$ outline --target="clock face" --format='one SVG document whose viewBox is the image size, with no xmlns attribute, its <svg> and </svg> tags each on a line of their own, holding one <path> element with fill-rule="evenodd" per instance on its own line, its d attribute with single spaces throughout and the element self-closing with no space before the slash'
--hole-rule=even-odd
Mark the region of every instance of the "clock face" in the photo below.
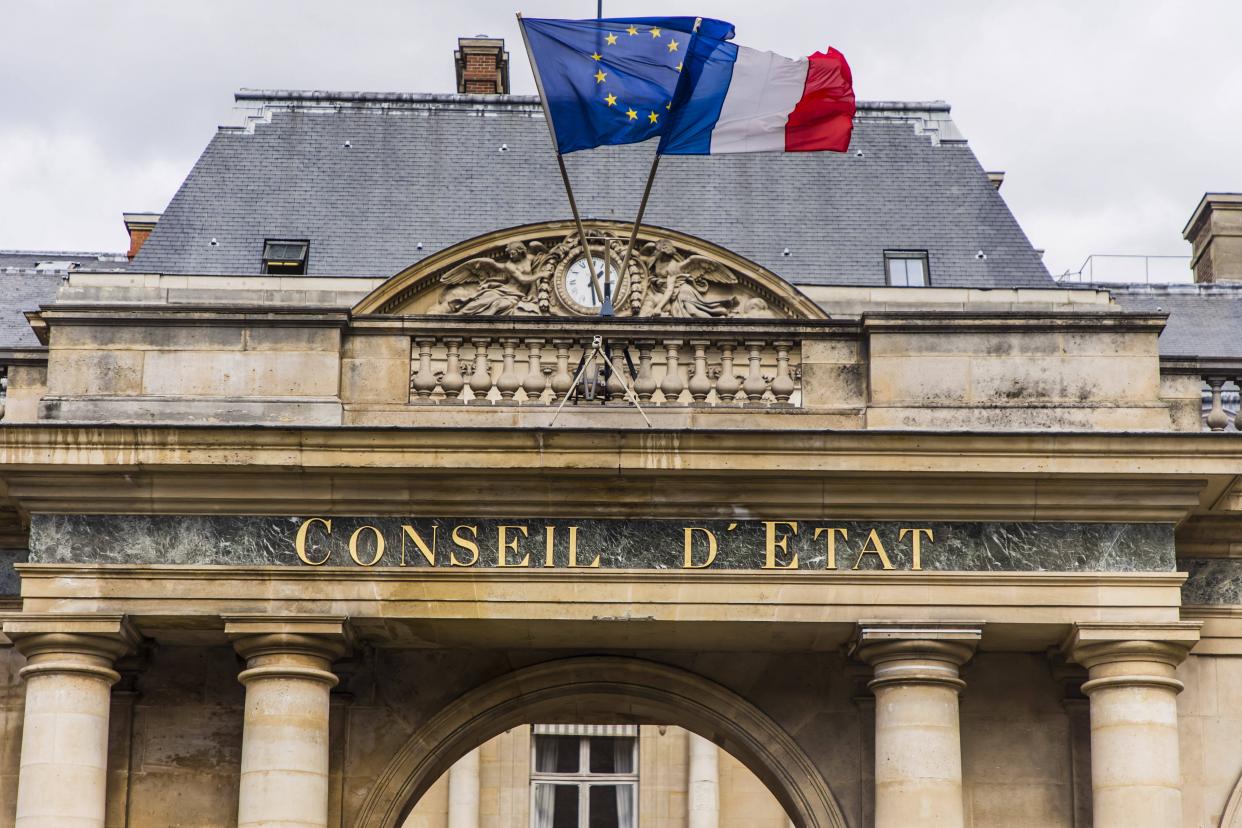
<svg viewBox="0 0 1242 828">
<path fill-rule="evenodd" d="M 569 265 L 564 272 L 563 281 L 564 290 L 567 298 L 584 310 L 598 310 L 602 305 L 602 298 L 596 290 L 595 283 L 591 278 L 588 263 L 585 257 L 580 257 Z M 609 266 L 612 299 L 615 305 L 619 292 L 619 277 L 620 263 L 610 259 Z M 605 284 L 604 271 L 604 261 L 598 256 L 594 256 L 593 261 L 601 288 Z"/>
</svg>

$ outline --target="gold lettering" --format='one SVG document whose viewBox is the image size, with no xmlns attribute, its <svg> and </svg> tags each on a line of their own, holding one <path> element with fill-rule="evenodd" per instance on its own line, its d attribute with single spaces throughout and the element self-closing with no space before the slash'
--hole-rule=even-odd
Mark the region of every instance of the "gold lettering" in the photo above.
<svg viewBox="0 0 1242 828">
<path fill-rule="evenodd" d="M 818 527 L 813 535 L 814 539 L 818 539 L 822 533 L 827 533 L 827 560 L 826 569 L 831 570 L 837 570 L 836 555 L 836 537 L 839 532 L 843 541 L 848 541 L 848 530 L 843 527 Z"/>
<path fill-rule="evenodd" d="M 771 569 L 799 569 L 798 558 L 796 553 L 792 555 L 789 564 L 783 565 L 777 563 L 776 556 L 777 548 L 788 555 L 788 539 L 798 533 L 798 523 L 785 521 L 764 521 L 766 532 L 766 543 L 765 548 L 766 560 L 762 568 Z M 788 526 L 791 530 L 791 534 L 777 536 L 777 526 Z"/>
<path fill-rule="evenodd" d="M 479 558 L 479 548 L 477 542 L 477 526 L 471 525 L 460 525 L 453 527 L 452 538 L 455 544 L 461 548 L 471 552 L 471 558 L 466 561 L 459 560 L 454 549 L 450 554 L 450 565 L 457 567 L 470 567 L 475 565 Z M 470 530 L 470 539 L 463 537 L 463 530 Z"/>
<path fill-rule="evenodd" d="M 376 565 L 382 558 L 385 548 L 385 543 L 383 535 L 377 527 L 369 525 L 364 525 L 355 530 L 352 534 L 349 541 L 349 553 L 352 559 L 359 565 L 368 567 Z M 375 551 L 373 559 L 368 563 L 360 559 L 358 555 L 358 539 L 363 530 L 369 530 L 373 533 L 375 540 Z"/>
<path fill-rule="evenodd" d="M 327 563 L 331 554 L 330 551 L 326 551 L 322 560 L 314 561 L 308 558 L 306 552 L 306 540 L 309 527 L 316 522 L 322 524 L 330 536 L 332 529 L 332 523 L 331 519 L 311 518 L 303 521 L 296 534 L 295 546 L 297 555 L 302 562 L 312 566 L 318 566 Z"/>
<path fill-rule="evenodd" d="M 878 536 L 877 531 L 873 528 L 870 532 L 860 551 L 853 568 L 854 570 L 858 570 L 863 559 L 866 555 L 871 554 L 877 555 L 880 559 L 883 570 L 890 570 L 894 568 Z"/>
<path fill-rule="evenodd" d="M 912 559 L 912 570 L 917 571 L 921 570 L 921 544 L 922 536 L 925 532 L 929 543 L 934 542 L 934 536 L 932 528 L 901 528 L 899 532 L 899 541 L 904 539 L 908 533 L 912 533 L 911 539 Z"/>
<path fill-rule="evenodd" d="M 435 551 L 437 544 L 438 525 L 433 524 L 432 541 L 430 548 L 421 536 L 413 526 L 406 524 L 402 524 L 403 529 L 400 566 L 406 566 L 406 541 L 407 537 L 412 540 L 429 566 L 436 566 Z"/>
<path fill-rule="evenodd" d="M 498 567 L 525 567 L 529 566 L 530 557 L 529 553 L 525 554 L 519 563 L 508 563 L 506 552 L 511 549 L 515 555 L 519 552 L 518 547 L 519 539 L 514 536 L 511 540 L 507 538 L 507 531 L 512 530 L 519 531 L 523 537 L 528 537 L 528 530 L 526 526 L 503 525 L 498 525 Z"/>
<path fill-rule="evenodd" d="M 705 527 L 684 527 L 684 561 L 683 568 L 705 568 L 711 566 L 717 556 L 718 546 L 717 539 L 714 533 Z M 706 536 L 708 544 L 708 553 L 706 561 L 700 564 L 695 564 L 693 556 L 693 538 L 695 532 L 702 532 Z"/>
<path fill-rule="evenodd" d="M 590 564 L 579 564 L 577 560 L 577 531 L 579 527 L 575 526 L 569 526 L 569 567 L 574 568 L 596 568 L 600 567 L 600 557 L 598 554 Z"/>
<path fill-rule="evenodd" d="M 545 559 L 544 566 L 550 568 L 555 566 L 554 554 L 555 542 L 555 526 L 545 526 Z"/>
</svg>

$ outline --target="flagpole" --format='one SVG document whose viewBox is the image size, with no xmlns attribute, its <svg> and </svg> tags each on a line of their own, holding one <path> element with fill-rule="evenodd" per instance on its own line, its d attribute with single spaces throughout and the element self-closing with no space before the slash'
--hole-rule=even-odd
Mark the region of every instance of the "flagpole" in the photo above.
<svg viewBox="0 0 1242 828">
<path fill-rule="evenodd" d="M 565 163 L 556 138 L 555 129 L 549 109 L 540 74 L 532 53 L 520 12 L 516 15 L 534 77 L 541 104 L 544 111 L 560 172 L 587 263 L 593 286 L 604 305 L 601 309 L 601 315 L 612 315 L 608 300 L 594 267 L 593 260 Z M 607 246 L 605 246 L 605 256 L 607 256 Z"/>
<path fill-rule="evenodd" d="M 647 178 L 635 221 L 633 225 L 623 260 L 619 278 L 623 278 L 628 272 L 628 266 L 649 198 L 660 161 L 661 155 L 658 144 Z M 692 31 L 692 39 L 690 44 L 687 48 L 687 54 L 692 53 L 694 46 L 694 39 L 698 33 L 703 18 L 697 18 Z M 683 77 L 678 78 L 677 90 L 681 87 Z M 676 88 L 674 94 L 674 99 L 678 98 Z"/>
<path fill-rule="evenodd" d="M 653 159 L 646 182 L 635 221 L 633 225 L 622 262 L 619 278 L 623 278 L 628 272 L 628 266 L 653 185 L 661 156 L 658 149 Z"/>
</svg>

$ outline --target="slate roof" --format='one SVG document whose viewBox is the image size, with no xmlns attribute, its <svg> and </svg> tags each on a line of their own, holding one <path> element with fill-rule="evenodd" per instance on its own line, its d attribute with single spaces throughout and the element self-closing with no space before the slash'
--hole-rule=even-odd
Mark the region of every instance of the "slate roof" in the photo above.
<svg viewBox="0 0 1242 828">
<path fill-rule="evenodd" d="M 24 316 L 24 311 L 37 310 L 41 304 L 50 303 L 69 272 L 80 270 L 103 271 L 122 271 L 128 268 L 130 263 L 125 253 L 86 252 L 80 251 L 36 251 L 0 250 L 0 349 L 41 347 Z"/>
<path fill-rule="evenodd" d="M 570 216 L 544 121 L 534 97 L 242 91 L 237 101 L 253 110 L 246 128 L 222 128 L 209 143 L 134 262 L 134 269 L 149 272 L 231 275 L 258 273 L 265 238 L 310 240 L 308 275 L 386 277 L 441 249 L 487 231 Z M 664 158 L 649 207 L 646 222 L 693 234 L 754 260 L 794 283 L 809 285 L 883 285 L 885 249 L 927 250 L 932 286 L 1051 287 L 1053 282 L 1033 247 L 949 118 L 947 104 L 861 103 L 850 152 Z M 630 145 L 570 154 L 566 159 L 584 215 L 630 222 L 636 210 L 654 147 Z"/>
<path fill-rule="evenodd" d="M 1242 359 L 1242 284 L 1214 283 L 1207 284 L 1147 285 L 1107 286 L 1114 301 L 1126 310 L 1169 313 L 1169 319 L 1158 343 L 1162 356 Z"/>
</svg>

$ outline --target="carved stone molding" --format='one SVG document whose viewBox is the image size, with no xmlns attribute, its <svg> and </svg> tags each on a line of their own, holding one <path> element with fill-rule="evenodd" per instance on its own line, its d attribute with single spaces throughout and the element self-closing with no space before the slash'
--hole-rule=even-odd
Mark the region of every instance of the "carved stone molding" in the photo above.
<svg viewBox="0 0 1242 828">
<path fill-rule="evenodd" d="M 433 255 L 388 280 L 353 308 L 355 314 L 474 316 L 596 316 L 599 304 L 589 292 L 589 272 L 584 265 L 587 249 L 597 270 L 607 263 L 614 309 L 618 317 L 728 319 L 827 319 L 822 310 L 785 281 L 755 263 L 702 240 L 673 231 L 643 226 L 625 272 L 621 274 L 630 226 L 619 222 L 590 222 L 586 229 L 586 249 L 572 222 L 551 222 L 499 231 L 469 240 Z"/>
</svg>

